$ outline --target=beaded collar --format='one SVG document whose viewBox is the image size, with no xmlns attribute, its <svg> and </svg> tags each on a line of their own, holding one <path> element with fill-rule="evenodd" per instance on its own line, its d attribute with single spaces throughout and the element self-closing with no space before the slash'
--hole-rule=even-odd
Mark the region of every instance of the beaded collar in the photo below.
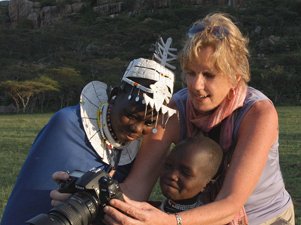
<svg viewBox="0 0 301 225">
<path fill-rule="evenodd" d="M 118 165 L 125 165 L 131 163 L 135 157 L 138 151 L 140 144 L 140 140 L 129 142 L 124 145 L 117 142 L 112 135 L 113 133 L 109 131 L 110 118 L 108 122 L 107 119 L 108 103 L 107 86 L 105 83 L 98 81 L 92 81 L 86 85 L 82 91 L 80 98 L 80 114 L 84 131 L 85 131 L 87 138 L 93 148 L 102 161 L 108 164 L 113 165 L 119 160 Z"/>
<path fill-rule="evenodd" d="M 117 141 L 117 138 L 112 128 L 111 124 L 111 120 L 110 116 L 111 112 L 111 108 L 108 103 L 101 103 L 97 111 L 97 120 L 98 126 L 100 130 L 100 133 L 105 143 L 107 148 L 110 149 L 116 148 L 118 149 L 123 147 L 123 144 L 122 144 Z"/>
<path fill-rule="evenodd" d="M 199 195 L 195 198 L 193 198 L 191 202 L 183 203 L 178 203 L 170 199 L 166 199 L 162 202 L 161 209 L 165 212 L 170 213 L 174 213 L 184 211 L 195 208 L 199 206 L 204 205 L 204 203 L 202 199 L 201 195 Z"/>
</svg>

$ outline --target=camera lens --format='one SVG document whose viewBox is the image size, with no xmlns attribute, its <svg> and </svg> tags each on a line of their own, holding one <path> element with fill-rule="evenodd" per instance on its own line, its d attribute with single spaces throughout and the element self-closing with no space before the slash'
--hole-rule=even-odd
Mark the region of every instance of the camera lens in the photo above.
<svg viewBox="0 0 301 225">
<path fill-rule="evenodd" d="M 65 183 L 62 187 L 64 191 L 69 190 L 73 190 L 77 191 L 68 199 L 63 203 L 53 208 L 46 214 L 41 214 L 27 221 L 26 224 L 37 225 L 87 225 L 97 221 L 101 221 L 104 215 L 103 209 L 112 198 L 117 198 L 122 200 L 122 193 L 117 182 L 99 167 L 97 168 L 93 168 L 79 177 L 76 173 L 72 173 L 74 177 L 73 181 Z"/>
<path fill-rule="evenodd" d="M 99 204 L 97 198 L 93 195 L 87 192 L 78 192 L 73 195 L 65 202 L 50 210 L 48 214 L 40 214 L 26 222 L 33 225 L 85 225 L 91 223 L 95 218 L 98 212 L 98 206 Z"/>
<path fill-rule="evenodd" d="M 28 223 L 32 225 L 38 224 L 49 225 L 69 225 L 70 223 L 63 218 L 62 218 L 54 213 L 55 214 L 40 214 L 36 216 L 25 223 Z"/>
</svg>

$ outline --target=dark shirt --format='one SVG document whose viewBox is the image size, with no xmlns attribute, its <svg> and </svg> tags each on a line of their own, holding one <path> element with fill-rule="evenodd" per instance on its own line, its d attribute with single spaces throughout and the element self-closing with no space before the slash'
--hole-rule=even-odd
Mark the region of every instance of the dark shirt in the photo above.
<svg viewBox="0 0 301 225">
<path fill-rule="evenodd" d="M 94 167 L 98 167 L 102 166 L 105 171 L 110 167 L 101 161 L 100 157 L 96 153 L 87 139 L 84 129 L 83 130 L 80 114 L 79 105 L 67 107 L 55 113 L 46 126 L 38 134 L 33 144 L 18 176 L 17 180 L 6 206 L 1 223 L 1 225 L 23 225 L 29 219 L 41 213 L 46 213 L 52 208 L 49 194 L 51 190 L 58 188 L 58 186 L 51 178 L 52 174 L 57 171 L 71 171 L 76 170 L 87 171 Z M 118 168 L 116 175 L 117 181 L 122 181 L 129 171 L 130 165 L 126 165 Z"/>
</svg>

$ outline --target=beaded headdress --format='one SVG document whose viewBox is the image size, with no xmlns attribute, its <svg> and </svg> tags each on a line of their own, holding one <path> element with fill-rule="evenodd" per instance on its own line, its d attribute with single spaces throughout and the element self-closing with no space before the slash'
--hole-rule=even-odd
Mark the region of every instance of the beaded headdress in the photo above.
<svg viewBox="0 0 301 225">
<path fill-rule="evenodd" d="M 139 90 L 143 91 L 143 98 L 142 102 L 146 105 L 146 112 L 148 107 L 157 112 L 157 116 L 161 113 L 163 117 L 167 115 L 166 121 L 161 123 L 167 124 L 168 119 L 177 112 L 173 109 L 166 106 L 169 102 L 172 96 L 173 91 L 174 79 L 174 73 L 169 69 L 175 69 L 175 67 L 169 63 L 176 59 L 176 54 L 172 53 L 178 49 L 171 48 L 172 39 L 169 37 L 165 43 L 161 37 L 156 44 L 156 49 L 152 60 L 150 59 L 138 58 L 131 61 L 126 70 L 123 76 L 122 81 L 126 82 Z M 151 80 L 156 81 L 148 87 L 142 85 L 135 81 L 135 78 L 139 78 Z M 139 102 L 139 95 L 134 99 Z M 130 99 L 132 98 L 131 93 L 128 98 Z M 153 131 L 155 133 L 156 131 L 156 127 Z"/>
<path fill-rule="evenodd" d="M 108 121 L 108 103 L 109 99 L 107 94 L 108 88 L 106 84 L 99 81 L 92 81 L 83 88 L 80 98 L 80 111 L 83 127 L 90 143 L 97 154 L 101 157 L 103 162 L 107 163 L 114 167 L 117 165 L 125 165 L 130 163 L 135 157 L 140 145 L 140 140 L 131 141 L 122 145 L 116 141 L 112 135 Z M 139 94 L 135 97 L 134 101 L 140 101 L 144 102 L 146 109 L 150 106 L 154 111 L 169 115 L 165 122 L 166 123 L 169 117 L 175 113 L 175 110 L 171 109 L 164 105 L 168 103 L 173 92 L 174 74 L 168 69 L 164 67 L 164 64 L 160 64 L 154 60 L 142 59 L 134 59 L 129 65 L 122 79 L 125 82 L 133 86 L 131 88 L 137 88 L 143 92 L 143 96 L 141 100 Z M 154 55 L 154 59 L 159 61 L 160 57 L 163 63 L 165 59 L 165 66 L 171 68 L 175 68 L 168 63 L 177 57 L 170 52 L 175 50 L 170 47 L 172 39 L 168 39 L 165 44 L 161 38 L 159 43 L 156 46 L 156 51 Z M 142 78 L 156 81 L 148 87 L 142 85 L 134 81 L 133 78 Z M 122 149 L 122 151 L 117 151 L 114 149 Z M 164 53 L 166 56 L 161 57 Z"/>
</svg>

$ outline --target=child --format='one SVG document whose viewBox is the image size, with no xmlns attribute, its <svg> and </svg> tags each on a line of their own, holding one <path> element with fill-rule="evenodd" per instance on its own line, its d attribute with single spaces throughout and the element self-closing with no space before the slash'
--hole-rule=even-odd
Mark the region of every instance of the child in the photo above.
<svg viewBox="0 0 301 225">
<path fill-rule="evenodd" d="M 223 152 L 220 146 L 213 140 L 202 135 L 198 135 L 186 139 L 176 145 L 167 158 L 160 176 L 160 185 L 162 193 L 166 198 L 162 203 L 160 207 L 162 210 L 168 213 L 176 213 L 197 207 L 208 203 L 214 201 L 206 189 L 206 187 L 214 182 L 214 176 L 216 175 L 221 163 L 223 156 Z M 247 218 L 238 216 L 230 223 L 233 224 L 247 224 Z"/>
</svg>

